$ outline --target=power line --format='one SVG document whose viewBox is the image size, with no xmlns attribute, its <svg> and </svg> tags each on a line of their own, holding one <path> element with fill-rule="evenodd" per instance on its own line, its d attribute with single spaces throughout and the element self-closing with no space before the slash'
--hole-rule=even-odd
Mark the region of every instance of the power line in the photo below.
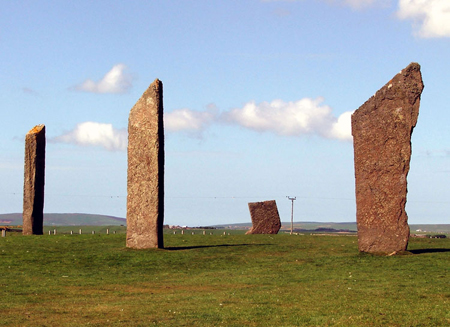
<svg viewBox="0 0 450 327">
<path fill-rule="evenodd" d="M 166 196 L 165 199 L 271 199 L 269 198 L 275 199 L 284 198 L 288 196 L 275 195 L 277 196 L 270 195 L 238 196 L 190 196 Z M 109 194 L 111 195 L 103 194 L 99 195 L 87 194 L 76 194 L 58 193 L 60 194 L 46 192 L 44 196 L 59 197 L 57 196 L 66 197 L 92 197 L 105 198 L 126 198 L 128 195 L 119 195 Z M 355 198 L 326 197 L 300 196 L 296 196 L 295 199 L 314 200 L 351 201 L 355 201 Z M 408 200 L 407 204 L 421 203 L 434 204 L 450 204 L 450 201 L 414 200 Z M 23 192 L 21 191 L 19 192 L 0 192 L 0 194 L 7 195 L 19 196 L 23 196 Z"/>
</svg>

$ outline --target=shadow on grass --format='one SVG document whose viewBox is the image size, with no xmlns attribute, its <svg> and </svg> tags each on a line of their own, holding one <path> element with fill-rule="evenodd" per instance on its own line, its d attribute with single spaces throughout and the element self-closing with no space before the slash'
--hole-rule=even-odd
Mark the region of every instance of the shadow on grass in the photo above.
<svg viewBox="0 0 450 327">
<path fill-rule="evenodd" d="M 272 245 L 270 244 L 221 244 L 217 245 L 206 245 L 190 246 L 170 247 L 166 247 L 163 249 L 171 251 L 180 250 L 185 250 L 202 248 L 206 248 L 225 247 L 229 247 L 248 246 L 261 246 Z"/>
<path fill-rule="evenodd" d="M 450 252 L 450 249 L 444 248 L 430 248 L 426 249 L 422 249 L 408 250 L 408 252 L 415 254 L 435 253 L 448 252 Z"/>
</svg>

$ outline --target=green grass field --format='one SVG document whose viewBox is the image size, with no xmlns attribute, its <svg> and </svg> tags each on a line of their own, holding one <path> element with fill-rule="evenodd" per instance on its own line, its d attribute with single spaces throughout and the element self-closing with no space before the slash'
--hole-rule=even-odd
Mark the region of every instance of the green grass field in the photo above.
<svg viewBox="0 0 450 327">
<path fill-rule="evenodd" d="M 12 233 L 0 239 L 0 326 L 344 326 L 450 326 L 450 239 L 411 239 L 409 247 L 410 254 L 391 256 L 372 256 L 358 253 L 356 236 L 268 235 L 217 235 L 165 234 L 165 250 L 131 250 L 125 248 L 125 233 L 103 234 L 23 236 Z"/>
</svg>

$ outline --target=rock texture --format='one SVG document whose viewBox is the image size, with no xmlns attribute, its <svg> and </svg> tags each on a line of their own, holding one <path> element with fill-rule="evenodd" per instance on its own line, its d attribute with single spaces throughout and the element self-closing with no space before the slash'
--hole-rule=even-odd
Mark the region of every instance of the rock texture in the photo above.
<svg viewBox="0 0 450 327">
<path fill-rule="evenodd" d="M 410 167 L 411 147 L 411 135 L 418 118 L 420 99 L 423 87 L 420 65 L 416 63 L 412 63 L 391 80 L 357 110 L 352 114 L 352 129 L 354 152 L 358 238 L 358 243 L 360 252 L 381 253 L 391 253 L 406 250 L 410 233 L 405 209 L 407 190 L 407 176 Z"/>
<path fill-rule="evenodd" d="M 128 166 L 127 189 L 127 231 L 126 246 L 130 248 L 142 249 L 151 248 L 163 248 L 164 194 L 164 141 L 163 118 L 163 87 L 162 82 L 156 79 L 144 93 L 130 111 L 128 129 Z"/>
<path fill-rule="evenodd" d="M 275 199 L 261 202 L 248 203 L 250 213 L 252 222 L 252 228 L 245 234 L 277 234 L 281 227 L 281 223 Z"/>
<path fill-rule="evenodd" d="M 43 220 L 45 173 L 45 149 L 46 145 L 45 126 L 41 124 L 36 126 L 27 133 L 25 139 L 25 152 L 24 175 L 23 213 L 23 235 L 43 235 Z"/>
</svg>

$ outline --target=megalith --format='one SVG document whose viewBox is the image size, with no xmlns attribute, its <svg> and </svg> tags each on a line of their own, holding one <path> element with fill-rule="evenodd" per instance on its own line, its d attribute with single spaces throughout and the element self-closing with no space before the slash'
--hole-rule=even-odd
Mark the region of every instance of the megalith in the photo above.
<svg viewBox="0 0 450 327">
<path fill-rule="evenodd" d="M 139 249 L 154 248 L 163 248 L 164 194 L 164 140 L 163 117 L 163 84 L 157 78 L 143 94 L 130 111 L 128 126 L 128 162 L 127 185 L 127 226 L 126 247 Z"/>
<path fill-rule="evenodd" d="M 268 200 L 270 201 L 256 202 L 248 203 L 250 213 L 252 222 L 252 226 L 250 230 L 245 233 L 247 234 L 277 234 L 281 227 L 281 223 L 280 219 L 279 214 L 275 200 Z"/>
<path fill-rule="evenodd" d="M 411 63 L 378 91 L 358 109 L 352 114 L 352 130 L 354 150 L 354 155 L 358 241 L 359 251 L 371 253 L 392 253 L 406 250 L 410 233 L 405 209 L 407 192 L 407 176 L 410 168 L 411 148 L 411 134 L 417 122 L 419 110 L 421 93 L 424 87 L 419 64 Z"/>
<path fill-rule="evenodd" d="M 46 146 L 45 125 L 41 124 L 31 129 L 26 135 L 25 140 L 24 180 L 23 203 L 23 235 L 43 235 L 43 223 L 44 217 L 43 213 L 44 205 L 45 166 L 45 150 Z"/>
</svg>

